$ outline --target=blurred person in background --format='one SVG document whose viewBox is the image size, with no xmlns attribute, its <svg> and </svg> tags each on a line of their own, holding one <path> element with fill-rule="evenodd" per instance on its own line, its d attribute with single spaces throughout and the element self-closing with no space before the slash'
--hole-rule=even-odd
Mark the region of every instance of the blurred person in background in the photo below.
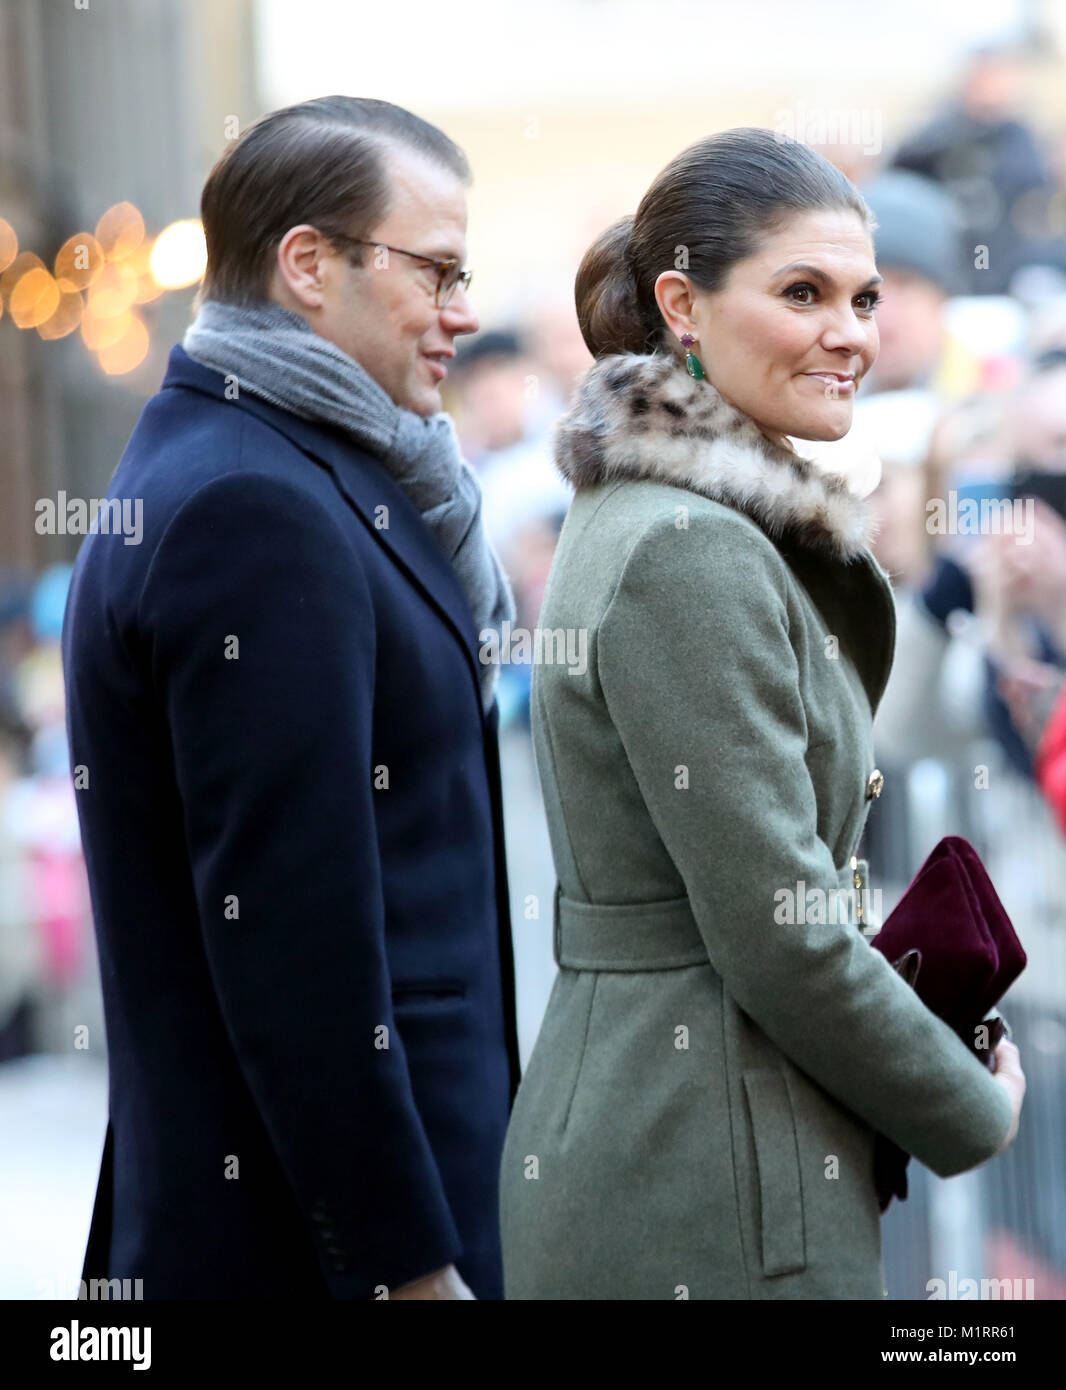
<svg viewBox="0 0 1066 1390">
<path fill-rule="evenodd" d="M 13 813 L 11 793 L 22 773 L 26 741 L 25 732 L 15 720 L 0 713 L 0 1063 L 29 1054 L 39 1049 L 37 1017 L 44 983 L 44 962 L 38 930 L 32 865 Z"/>
<path fill-rule="evenodd" d="M 455 419 L 456 428 L 465 458 L 481 473 L 488 468 L 495 456 L 523 440 L 529 431 L 528 384 L 533 365 L 524 354 L 518 334 L 510 329 L 494 329 L 480 332 L 469 341 L 460 345 L 449 373 L 448 385 L 443 394 Z"/>
<path fill-rule="evenodd" d="M 511 557 L 512 546 L 523 544 L 519 533 L 528 524 L 537 532 L 544 524 L 559 526 L 573 492 L 554 466 L 551 456 L 551 434 L 589 360 L 572 305 L 564 305 L 548 294 L 524 311 L 520 328 L 491 330 L 480 333 L 461 349 L 455 363 L 453 392 L 459 433 L 465 452 L 481 473 L 485 528 L 505 559 Z"/>
<path fill-rule="evenodd" d="M 1066 1286 L 1066 1228 L 1046 1214 L 1061 1207 L 1061 1175 L 1047 1160 L 1048 1147 L 1059 1140 L 1066 1067 L 1062 1041 L 1066 1031 L 1066 843 L 1056 801 L 1053 756 L 1055 734 L 1054 708 L 1066 676 L 1066 364 L 1054 356 L 1036 363 L 1006 408 L 1007 458 L 1022 502 L 1031 502 L 1031 543 L 1018 545 L 1010 535 L 983 534 L 973 546 L 972 561 L 960 560 L 971 581 L 973 619 L 957 613 L 962 639 L 977 646 L 985 665 L 984 714 L 995 745 L 976 745 L 966 770 L 975 791 L 971 799 L 991 874 L 1029 955 L 1029 966 L 1004 1003 L 1022 1045 L 1037 1043 L 1041 1052 L 1032 1124 L 1010 1159 L 1006 1192 L 991 1184 L 990 1272 L 1000 1277 L 1037 1276 L 1046 1297 L 1062 1297 Z"/>
<path fill-rule="evenodd" d="M 28 587 L 23 575 L 0 569 L 0 1062 L 22 1056 L 37 1049 L 36 1000 L 32 998 L 31 984 L 41 982 L 40 956 L 33 910 L 33 889 L 25 853 L 11 809 L 11 792 L 25 771 L 28 735 L 20 716 L 15 689 L 17 666 L 31 646 L 28 617 Z"/>
<path fill-rule="evenodd" d="M 1004 678 L 1004 694 L 1010 704 L 1016 721 L 1023 727 L 1034 752 L 1034 766 L 1040 788 L 1057 816 L 1062 833 L 1066 837 L 1066 684 L 1057 670 L 1047 674 L 1042 668 L 1030 675 L 1028 680 Z M 1040 701 L 1046 701 L 1044 708 L 1050 708 L 1045 717 Z"/>
<path fill-rule="evenodd" d="M 949 408 L 934 391 L 913 390 L 883 392 L 856 403 L 853 435 L 867 437 L 882 459 L 882 475 L 869 501 L 878 529 L 871 547 L 891 577 L 896 602 L 896 633 L 894 665 L 874 721 L 875 748 L 886 780 L 883 794 L 867 828 L 864 853 L 872 870 L 887 887 L 889 899 L 903 890 L 914 872 L 920 834 L 913 812 L 909 774 L 915 763 L 934 756 L 948 763 L 966 759 L 972 742 L 986 731 L 982 697 L 988 676 L 979 650 L 971 643 L 952 641 L 947 625 L 932 615 L 923 598 L 943 566 L 948 565 L 929 526 L 928 499 L 942 495 L 943 483 L 940 468 L 949 434 L 960 432 L 959 408 Z"/>
<path fill-rule="evenodd" d="M 29 610 L 31 585 L 23 575 L 12 571 L 0 570 L 0 711 L 10 711 L 13 707 L 13 682 L 15 669 L 32 644 Z"/>
<path fill-rule="evenodd" d="M 962 259 L 956 208 L 951 197 L 927 179 L 914 174 L 888 170 L 861 188 L 877 222 L 874 234 L 877 265 L 883 280 L 878 322 L 881 344 L 877 361 L 863 389 L 864 397 L 882 391 L 921 389 L 942 392 L 948 341 L 946 310 L 948 299 L 960 291 Z"/>
<path fill-rule="evenodd" d="M 540 387 L 538 397 L 542 414 L 554 428 L 560 414 L 567 408 L 580 378 L 592 362 L 582 335 L 572 300 L 564 299 L 553 293 L 546 293 L 530 308 L 524 321 L 529 349 L 537 370 Z"/>
<path fill-rule="evenodd" d="M 552 465 L 549 434 L 564 405 L 551 373 L 529 350 L 524 336 L 513 330 L 496 330 L 479 335 L 459 353 L 456 363 L 456 391 L 460 438 L 472 462 L 478 467 L 482 486 L 482 513 L 488 534 L 499 551 L 508 575 L 514 575 L 513 552 L 523 528 L 564 513 L 572 492 Z"/>
<path fill-rule="evenodd" d="M 1066 894 L 1066 847 L 1036 782 L 1035 756 L 1066 671 L 1066 520 L 1044 501 L 1030 497 L 1032 529 L 1013 527 L 1025 499 L 1016 500 L 1011 526 L 976 534 L 933 534 L 926 581 L 901 588 L 897 656 L 904 678 L 890 683 L 875 722 L 878 755 L 912 765 L 924 759 L 942 769 L 947 818 L 958 817 L 984 849 L 991 874 L 1032 962 L 1010 997 L 1059 1010 L 1066 1001 Z M 1033 365 L 1019 387 L 996 401 L 981 400 L 955 409 L 942 420 L 931 441 L 927 498 L 1011 499 L 1012 479 L 1031 470 L 1053 479 L 1066 474 L 1066 365 L 1054 355 Z M 896 877 L 908 878 L 908 817 L 932 812 L 900 788 L 906 802 L 871 841 L 870 859 L 899 866 Z"/>
<path fill-rule="evenodd" d="M 871 548 L 892 580 L 896 596 L 922 587 L 932 567 L 931 538 L 926 525 L 926 502 L 930 488 L 928 464 L 934 433 L 945 407 L 934 391 L 914 389 L 884 392 L 856 401 L 851 435 L 868 439 L 877 449 L 881 464 L 880 482 L 870 496 L 870 505 L 877 529 Z"/>
<path fill-rule="evenodd" d="M 965 661 L 965 670 L 952 672 L 951 691 L 942 684 L 948 635 L 945 625 L 930 613 L 923 598 L 943 567 L 956 571 L 930 527 L 929 499 L 942 495 L 945 475 L 941 474 L 946 438 L 961 431 L 958 416 L 964 412 L 949 407 L 933 392 L 915 390 L 882 393 L 856 405 L 856 429 L 865 424 L 875 431 L 884 462 L 883 477 L 870 502 L 880 526 L 872 546 L 892 578 L 897 608 L 896 654 L 893 671 L 875 719 L 878 753 L 888 761 L 909 762 L 927 755 L 931 749 L 959 753 L 980 726 L 978 705 L 980 682 L 972 659 Z M 888 787 L 879 811 L 893 798 Z M 969 701 L 976 707 L 960 719 Z M 964 647 L 967 657 L 976 658 L 972 647 Z"/>
<path fill-rule="evenodd" d="M 42 1050 L 62 1054 L 102 1036 L 91 913 L 65 723 L 65 698 L 60 638 L 72 567 L 61 563 L 45 569 L 31 589 L 29 608 L 32 645 L 14 669 L 12 687 L 19 718 L 28 736 L 25 774 L 12 783 L 8 791 L 6 811 L 9 829 L 24 856 L 29 881 L 34 947 L 42 966 L 35 1037 Z M 89 1039 L 79 1038 L 76 1029 L 87 1027 Z"/>
<path fill-rule="evenodd" d="M 961 209 L 965 277 L 959 292 L 977 295 L 1008 294 L 1019 271 L 1033 265 L 1066 266 L 1066 244 L 1049 223 L 1048 214 L 1056 180 L 1023 113 L 1022 100 L 1025 61 L 1020 52 L 1008 46 L 988 46 L 975 51 L 966 66 L 958 88 L 942 110 L 898 147 L 891 164 L 933 180 L 952 195 Z M 978 254 L 978 247 L 987 247 L 987 262 Z"/>
<path fill-rule="evenodd" d="M 982 728 L 994 735 L 1014 769 L 1027 778 L 1033 773 L 1031 757 L 1002 697 L 999 678 L 1017 657 L 1057 665 L 1066 649 L 1059 595 L 1061 520 L 1044 504 L 1034 501 L 1032 543 L 1007 528 L 1000 534 L 938 535 L 929 508 L 934 498 L 946 502 L 951 492 L 975 502 L 1009 495 L 1011 476 L 1031 468 L 1051 473 L 1066 466 L 1066 366 L 1038 362 L 1016 393 L 997 402 L 982 401 L 947 412 L 927 436 L 928 456 L 921 484 L 921 516 L 912 506 L 918 499 L 908 491 L 907 513 L 915 528 L 910 555 L 922 557 L 920 572 L 901 573 L 897 651 L 901 679 L 890 682 L 877 717 L 878 743 L 912 759 L 960 749 Z M 877 502 L 888 530 L 880 544 L 899 562 L 899 518 L 891 507 L 891 471 Z M 953 654 L 954 696 L 938 684 Z M 980 626 L 966 625 L 965 616 L 976 614 Z M 917 527 L 925 530 L 926 544 L 920 544 Z M 887 418 L 882 425 L 889 440 L 891 427 Z"/>
<path fill-rule="evenodd" d="M 972 613 L 976 618 L 968 633 L 978 642 L 986 663 L 985 718 L 1012 766 L 1025 779 L 1033 775 L 1032 752 L 1002 696 L 1001 677 L 1009 677 L 1014 663 L 1036 662 L 1058 670 L 1066 661 L 1066 570 L 1063 545 L 1066 523 L 1046 502 L 1034 497 L 1029 503 L 1033 520 L 1031 539 L 1007 531 L 948 541 L 941 548 L 935 573 L 922 596 L 927 610 L 943 624 L 953 612 Z M 1066 472 L 1066 362 L 1053 355 L 1034 364 L 1027 377 L 1005 403 L 1002 431 L 1001 495 L 1010 491 L 1011 478 L 1033 471 L 1051 476 Z"/>
<path fill-rule="evenodd" d="M 1049 360 L 1052 353 L 1062 353 L 1066 357 L 1066 293 L 1053 295 L 1042 303 L 1032 307 L 1028 315 L 1027 330 L 1026 355 L 1030 361 Z"/>
<path fill-rule="evenodd" d="M 867 433 L 875 441 L 882 463 L 881 478 L 869 501 L 878 528 L 871 546 L 892 580 L 897 610 L 896 648 L 893 669 L 874 722 L 878 759 L 897 767 L 909 754 L 914 725 L 910 716 L 914 705 L 924 706 L 941 665 L 939 630 L 930 622 L 916 601 L 935 570 L 934 542 L 928 527 L 927 498 L 936 491 L 931 464 L 934 437 L 945 407 L 934 391 L 916 389 L 883 392 L 856 403 L 853 434 Z M 935 745 L 953 733 L 955 722 L 946 716 L 934 731 L 923 722 L 922 738 Z M 886 774 L 886 787 L 877 810 L 880 821 L 900 782 Z M 939 705 L 936 701 L 929 715 L 935 719 Z"/>
<path fill-rule="evenodd" d="M 551 431 L 565 406 L 575 375 L 588 360 L 572 306 L 565 314 L 548 298 L 518 330 L 504 329 L 482 332 L 460 350 L 455 366 L 453 391 L 460 439 L 467 455 L 480 471 L 483 522 L 512 583 L 516 607 L 515 626 L 531 631 L 536 625 L 554 548 L 573 491 L 551 461 Z M 498 692 L 501 726 L 528 723 L 532 662 L 511 653 L 501 668 Z M 580 343 L 580 354 L 572 348 L 575 335 Z"/>
<path fill-rule="evenodd" d="M 1066 832 L 1066 663 L 1036 660 L 1021 653 L 1006 662 L 999 685 L 1016 727 L 1033 759 L 1033 768 L 1039 784 Z M 1049 352 L 1018 412 L 1017 433 L 1019 453 L 1029 466 L 1066 481 L 1066 348 Z M 1044 544 L 1034 557 L 1004 556 L 1015 597 L 1026 600 L 1043 618 L 1057 653 L 1066 655 L 1066 519 L 1038 502 Z"/>
<path fill-rule="evenodd" d="M 518 1066 L 494 697 L 497 669 L 479 660 L 479 634 L 513 617 L 512 595 L 482 523 L 477 478 L 462 458 L 439 392 L 459 336 L 477 330 L 465 263 L 469 163 L 443 131 L 391 103 L 333 95 L 267 114 L 229 145 L 204 184 L 202 208 L 208 258 L 196 317 L 139 420 L 110 486 L 110 498 L 143 501 L 143 539 L 93 533 L 80 549 L 63 632 L 72 761 L 84 774 L 77 799 L 92 888 L 107 1021 L 111 1108 L 82 1279 L 139 1279 L 146 1297 L 365 1299 L 497 1299 L 502 1293 L 497 1205 L 499 1162 Z"/>
</svg>

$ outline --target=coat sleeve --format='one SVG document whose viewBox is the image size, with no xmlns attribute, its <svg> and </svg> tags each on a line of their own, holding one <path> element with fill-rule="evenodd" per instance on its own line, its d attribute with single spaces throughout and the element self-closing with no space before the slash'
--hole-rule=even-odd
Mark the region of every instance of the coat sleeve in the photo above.
<svg viewBox="0 0 1066 1390">
<path fill-rule="evenodd" d="M 676 530 L 671 519 L 654 523 L 635 544 L 598 630 L 596 659 L 604 696 L 652 819 L 685 884 L 710 961 L 735 1001 L 790 1060 L 848 1108 L 943 1177 L 966 1170 L 994 1155 L 1010 1123 L 1009 1097 L 951 1029 L 933 1014 L 855 927 L 846 923 L 781 925 L 774 920 L 776 890 L 839 888 L 838 865 L 817 831 L 816 794 L 805 760 L 807 733 L 796 654 L 790 641 L 786 573 L 778 555 L 745 519 L 694 513 L 688 531 Z M 675 768 L 689 767 L 689 788 L 675 788 Z"/>
<path fill-rule="evenodd" d="M 384 938 L 384 901 L 375 825 L 371 737 L 375 672 L 375 614 L 357 551 L 324 507 L 308 493 L 275 478 L 235 473 L 209 483 L 188 499 L 169 524 L 150 565 L 140 598 L 139 621 L 170 735 L 204 950 L 233 1051 L 302 1212 L 333 1298 L 370 1298 L 379 1284 L 393 1288 L 447 1265 L 461 1253 L 461 1243 L 414 1099 L 403 1046 L 394 1022 Z"/>
</svg>

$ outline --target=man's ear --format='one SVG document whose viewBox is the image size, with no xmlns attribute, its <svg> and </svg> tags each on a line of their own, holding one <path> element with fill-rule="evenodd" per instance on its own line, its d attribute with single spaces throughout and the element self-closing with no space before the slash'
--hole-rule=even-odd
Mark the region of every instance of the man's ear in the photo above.
<svg viewBox="0 0 1066 1390">
<path fill-rule="evenodd" d="M 276 253 L 275 272 L 288 294 L 306 311 L 322 308 L 329 275 L 329 259 L 335 254 L 330 244 L 317 229 L 308 224 L 300 224 L 289 229 L 279 242 Z"/>
</svg>

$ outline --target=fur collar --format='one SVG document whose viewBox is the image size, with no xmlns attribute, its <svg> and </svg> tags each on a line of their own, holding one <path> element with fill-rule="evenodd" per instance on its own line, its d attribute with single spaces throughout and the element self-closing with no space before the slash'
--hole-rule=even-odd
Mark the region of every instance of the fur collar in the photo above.
<svg viewBox="0 0 1066 1390">
<path fill-rule="evenodd" d="M 792 531 L 800 543 L 847 562 L 860 556 L 874 534 L 874 522 L 862 499 L 850 491 L 843 477 L 819 470 L 814 462 L 770 442 L 751 418 L 727 402 L 708 380 L 692 380 L 682 361 L 668 353 L 610 355 L 597 360 L 583 377 L 570 412 L 559 422 L 555 437 L 555 460 L 561 474 L 577 488 L 625 478 L 645 478 L 687 488 L 745 512 L 774 539 Z"/>
</svg>

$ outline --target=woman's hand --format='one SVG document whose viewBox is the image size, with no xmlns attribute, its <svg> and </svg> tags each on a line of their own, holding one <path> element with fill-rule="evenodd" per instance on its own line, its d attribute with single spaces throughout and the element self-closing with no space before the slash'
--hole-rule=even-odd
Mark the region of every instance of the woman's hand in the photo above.
<svg viewBox="0 0 1066 1390">
<path fill-rule="evenodd" d="M 1010 1099 L 1012 1118 L 1006 1138 L 996 1153 L 1003 1153 L 1013 1142 L 1018 1132 L 1021 1109 L 1026 1088 L 1026 1080 L 1020 1064 L 1020 1054 L 1017 1046 L 1008 1039 L 1003 1038 L 996 1047 L 992 1055 L 992 1067 L 996 1081 L 1005 1088 Z"/>
</svg>

